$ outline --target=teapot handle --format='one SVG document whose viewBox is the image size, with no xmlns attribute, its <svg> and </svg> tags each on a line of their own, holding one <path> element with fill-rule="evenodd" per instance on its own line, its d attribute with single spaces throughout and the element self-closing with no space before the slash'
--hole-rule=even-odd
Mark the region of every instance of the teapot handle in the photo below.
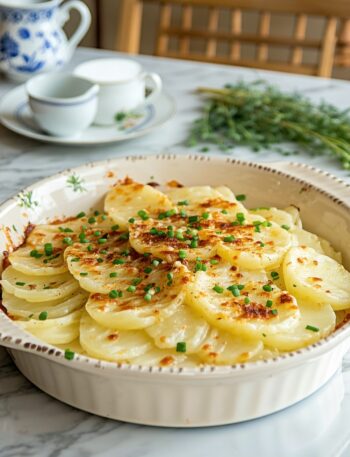
<svg viewBox="0 0 350 457">
<path fill-rule="evenodd" d="M 89 9 L 82 1 L 78 0 L 70 0 L 62 5 L 60 8 L 60 21 L 62 26 L 69 18 L 70 14 L 70 10 L 75 9 L 80 13 L 81 19 L 80 23 L 78 27 L 72 36 L 68 41 L 68 55 L 71 56 L 77 46 L 88 30 L 90 26 L 91 22 L 91 14 Z"/>
</svg>

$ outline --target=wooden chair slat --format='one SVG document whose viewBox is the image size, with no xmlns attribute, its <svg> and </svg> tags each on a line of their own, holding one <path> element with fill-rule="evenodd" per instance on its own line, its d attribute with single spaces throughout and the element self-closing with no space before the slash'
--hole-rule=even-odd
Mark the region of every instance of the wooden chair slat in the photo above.
<svg viewBox="0 0 350 457">
<path fill-rule="evenodd" d="M 335 64 L 350 67 L 350 15 L 349 0 L 333 0 L 329 3 L 324 0 L 120 0 L 120 23 L 117 29 L 117 50 L 133 53 L 139 52 L 143 7 L 144 3 L 157 3 L 160 7 L 160 14 L 155 51 L 157 55 L 219 63 L 234 64 L 251 67 L 330 77 Z M 294 30 L 290 36 L 275 36 L 271 34 L 271 26 L 272 16 L 277 13 L 286 14 L 295 18 Z M 323 37 L 319 39 L 308 38 L 308 28 L 310 24 L 309 16 L 317 16 L 327 19 Z M 248 10 L 260 14 L 257 34 L 246 33 L 243 26 L 243 19 Z M 199 6 L 209 8 L 207 27 L 193 28 L 193 16 Z M 272 47 L 284 47 L 289 54 L 287 62 L 272 61 Z M 316 51 L 318 56 L 317 63 L 308 65 L 303 62 L 304 55 L 308 49 Z M 225 10 L 229 12 L 229 30 L 222 30 L 219 26 L 220 13 Z M 256 48 L 256 59 L 247 59 L 243 44 L 253 44 Z M 181 25 L 172 26 L 172 13 L 177 6 L 181 7 Z M 195 41 L 204 41 L 204 48 L 202 52 L 193 52 Z M 218 49 L 222 42 L 228 46 L 227 55 L 218 55 Z M 176 51 L 170 45 L 173 40 L 179 43 Z"/>
<path fill-rule="evenodd" d="M 307 15 L 303 14 L 299 14 L 296 19 L 295 29 L 294 31 L 294 35 L 296 39 L 301 41 L 305 39 L 306 34 L 307 22 Z M 293 51 L 292 56 L 292 64 L 297 65 L 301 65 L 303 57 L 303 50 L 302 46 L 296 46 Z"/>
<path fill-rule="evenodd" d="M 271 18 L 271 14 L 266 12 L 262 12 L 264 13 L 261 13 L 260 18 L 259 33 L 260 37 L 265 38 L 269 36 L 270 30 Z M 257 58 L 260 62 L 266 62 L 268 58 L 268 45 L 264 42 L 264 43 L 259 45 L 258 47 Z"/>
<path fill-rule="evenodd" d="M 237 36 L 237 35 L 241 34 L 242 28 L 242 14 L 241 10 L 239 10 L 235 9 L 231 14 L 231 30 L 233 34 Z M 239 42 L 237 41 L 233 41 L 231 45 L 230 54 L 231 59 L 234 61 L 238 61 L 240 59 L 241 53 L 241 47 Z"/>
</svg>

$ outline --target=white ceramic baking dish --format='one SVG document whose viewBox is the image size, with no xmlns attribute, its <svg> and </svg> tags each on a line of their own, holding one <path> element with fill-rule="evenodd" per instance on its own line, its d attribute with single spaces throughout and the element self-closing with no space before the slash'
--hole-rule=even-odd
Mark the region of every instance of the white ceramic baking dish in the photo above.
<svg viewBox="0 0 350 457">
<path fill-rule="evenodd" d="M 75 407 L 106 417 L 137 423 L 165 426 L 191 427 L 232 423 L 259 417 L 282 409 L 308 396 L 328 381 L 339 367 L 345 353 L 350 346 L 350 323 L 346 324 L 327 338 L 304 349 L 270 360 L 224 367 L 180 368 L 143 367 L 105 362 L 83 356 L 77 356 L 71 361 L 66 360 L 62 351 L 44 343 L 18 328 L 4 313 L 0 313 L 0 344 L 7 347 L 17 367 L 27 378 L 41 389 L 56 398 Z M 245 193 L 248 197 L 246 204 L 251 207 L 265 205 L 282 207 L 292 204 L 298 205 L 306 228 L 329 240 L 343 255 L 345 266 L 350 269 L 350 187 L 325 173 L 303 165 L 282 163 L 266 165 L 196 155 L 192 156 L 161 155 L 144 157 L 131 157 L 95 163 L 61 173 L 29 187 L 0 207 L 0 253 L 20 242 L 28 222 L 37 223 L 54 218 L 73 215 L 82 210 L 101 207 L 103 195 L 115 181 L 128 175 L 143 182 L 154 181 L 161 183 L 174 179 L 186 185 L 228 185 L 237 193 Z"/>
</svg>

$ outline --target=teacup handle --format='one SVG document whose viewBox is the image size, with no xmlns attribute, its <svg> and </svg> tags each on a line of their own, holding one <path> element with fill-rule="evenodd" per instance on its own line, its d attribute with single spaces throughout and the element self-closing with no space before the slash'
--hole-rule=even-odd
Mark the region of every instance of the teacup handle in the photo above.
<svg viewBox="0 0 350 457">
<path fill-rule="evenodd" d="M 78 27 L 74 33 L 68 41 L 68 54 L 71 55 L 74 51 L 77 46 L 88 30 L 90 26 L 91 22 L 91 14 L 89 9 L 82 1 L 78 0 L 70 0 L 62 5 L 60 8 L 61 18 L 61 26 L 69 19 L 70 14 L 70 10 L 75 9 L 80 13 L 81 19 L 80 23 Z"/>
<path fill-rule="evenodd" d="M 146 83 L 146 87 L 151 87 L 152 91 L 151 92 L 148 96 L 146 96 L 144 103 L 149 104 L 149 103 L 153 103 L 154 101 L 159 95 L 162 89 L 162 81 L 160 77 L 157 73 L 144 73 L 143 77 Z"/>
</svg>

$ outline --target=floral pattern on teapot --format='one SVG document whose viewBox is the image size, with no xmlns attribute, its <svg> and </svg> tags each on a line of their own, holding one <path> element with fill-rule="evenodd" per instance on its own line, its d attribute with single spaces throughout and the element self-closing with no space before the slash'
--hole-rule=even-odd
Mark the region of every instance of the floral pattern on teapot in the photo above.
<svg viewBox="0 0 350 457">
<path fill-rule="evenodd" d="M 91 21 L 91 16 L 89 10 L 82 2 L 75 0 L 70 1 L 59 7 L 60 0 L 52 0 L 48 2 L 53 6 L 44 9 L 39 2 L 18 8 L 12 8 L 0 0 L 0 69 L 13 79 L 22 80 L 29 79 L 32 75 L 40 72 L 57 70 L 70 60 L 76 46 L 87 30 Z M 69 11 L 72 7 L 78 9 L 82 16 L 82 23 L 71 39 L 69 41 L 61 28 L 69 17 Z"/>
</svg>

